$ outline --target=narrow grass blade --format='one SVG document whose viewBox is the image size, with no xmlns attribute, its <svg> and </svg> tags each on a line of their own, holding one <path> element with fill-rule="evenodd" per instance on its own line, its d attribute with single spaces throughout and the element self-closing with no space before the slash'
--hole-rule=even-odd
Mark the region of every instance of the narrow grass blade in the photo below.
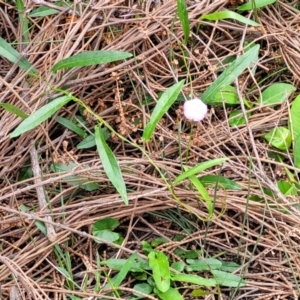
<svg viewBox="0 0 300 300">
<path fill-rule="evenodd" d="M 204 162 L 201 163 L 192 168 L 187 171 L 184 172 L 174 179 L 176 180 L 173 181 L 173 185 L 175 185 L 187 178 L 199 173 L 202 171 L 206 170 L 206 169 L 222 163 L 229 159 L 227 158 L 218 158 L 216 159 Z"/>
<path fill-rule="evenodd" d="M 200 181 L 199 180 L 195 175 L 191 175 L 193 176 L 188 177 L 189 179 L 192 183 L 197 189 L 200 194 L 205 202 L 206 202 L 207 206 L 208 212 L 209 217 L 211 218 L 213 213 L 213 202 L 207 191 Z M 187 168 L 183 168 L 186 170 L 187 170 Z"/>
<path fill-rule="evenodd" d="M 205 103 L 209 104 L 214 103 L 214 97 L 221 89 L 230 84 L 248 67 L 252 65 L 258 58 L 259 49 L 260 45 L 256 45 L 247 51 L 241 56 L 236 59 L 230 66 L 225 69 L 222 73 L 206 90 L 202 95 L 202 99 Z"/>
<path fill-rule="evenodd" d="M 184 83 L 184 79 L 169 88 L 162 94 L 157 103 L 153 111 L 149 121 L 144 130 L 143 137 L 142 135 L 143 140 L 148 141 L 149 141 L 157 124 L 160 120 L 177 98 L 179 94 L 182 89 Z"/>
<path fill-rule="evenodd" d="M 126 262 L 123 266 L 120 271 L 117 275 L 118 276 L 114 277 L 112 281 L 114 288 L 118 288 L 127 275 L 131 269 L 131 267 L 133 263 L 137 257 L 137 253 L 135 251 L 126 261 Z"/>
<path fill-rule="evenodd" d="M 0 103 L 0 107 L 2 107 L 7 111 L 12 113 L 23 119 L 25 119 L 29 116 L 26 114 L 21 110 L 15 106 L 9 103 Z"/>
<path fill-rule="evenodd" d="M 57 63 L 52 67 L 52 72 L 56 72 L 61 69 L 66 68 L 80 67 L 106 63 L 112 62 L 125 59 L 131 57 L 132 55 L 131 53 L 118 51 L 104 51 L 98 50 L 100 51 L 88 51 L 74 55 L 68 58 L 64 59 Z"/>
<path fill-rule="evenodd" d="M 243 16 L 232 11 L 226 10 L 222 10 L 224 11 L 220 11 L 205 15 L 201 16 L 201 19 L 204 19 L 212 21 L 227 19 L 233 19 L 247 25 L 254 26 L 261 26 L 260 24 L 249 19 Z"/>
<path fill-rule="evenodd" d="M 27 118 L 10 134 L 10 138 L 13 138 L 18 136 L 25 132 L 26 132 L 36 127 L 53 115 L 55 112 L 67 103 L 72 99 L 72 95 L 66 95 L 68 96 L 63 96 L 56 99 L 45 105 L 39 109 Z"/>
<path fill-rule="evenodd" d="M 102 162 L 104 170 L 107 176 L 120 195 L 126 205 L 128 204 L 128 199 L 125 182 L 124 181 L 119 165 L 112 151 L 106 143 L 101 130 L 99 126 L 95 126 L 95 136 L 96 144 L 99 156 Z"/>
<path fill-rule="evenodd" d="M 300 136 L 298 136 L 296 140 L 295 138 L 294 149 L 294 165 L 296 168 L 300 168 Z"/>
<path fill-rule="evenodd" d="M 59 10 L 45 6 L 41 6 L 31 11 L 28 15 L 28 17 L 34 18 L 39 17 L 43 17 L 56 14 L 59 13 Z M 72 2 L 56 1 L 55 4 L 57 6 L 68 8 L 70 8 L 71 9 L 73 4 Z"/>
<path fill-rule="evenodd" d="M 30 69 L 31 69 L 30 74 L 38 72 L 38 70 L 34 68 L 32 68 L 32 66 L 28 60 L 25 58 L 20 56 L 22 55 L 17 51 L 8 43 L 3 39 L 0 36 L 0 55 L 4 57 L 13 63 L 17 63 L 18 66 L 22 69 L 26 71 Z"/>
<path fill-rule="evenodd" d="M 84 130 L 77 125 L 71 121 L 65 118 L 58 116 L 55 119 L 58 123 L 72 131 L 82 137 L 85 138 L 87 134 Z"/>
<path fill-rule="evenodd" d="M 26 16 L 25 9 L 26 11 L 26 9 L 22 0 L 16 0 L 17 8 L 18 9 L 19 23 L 22 30 L 22 37 L 24 41 L 24 42 L 29 43 L 29 22 Z"/>
<path fill-rule="evenodd" d="M 187 9 L 185 0 L 177 0 L 177 12 L 183 29 L 184 35 L 184 44 L 187 44 L 189 38 L 190 30 L 190 26 L 189 22 Z"/>
<path fill-rule="evenodd" d="M 243 11 L 255 9 L 264 7 L 268 5 L 276 2 L 278 0 L 252 0 L 242 5 L 237 8 L 239 11 Z"/>
</svg>

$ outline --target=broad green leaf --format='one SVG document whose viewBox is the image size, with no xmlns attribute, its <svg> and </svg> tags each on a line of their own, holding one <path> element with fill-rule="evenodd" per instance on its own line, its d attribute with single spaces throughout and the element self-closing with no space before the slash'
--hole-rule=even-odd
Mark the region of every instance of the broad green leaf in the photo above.
<svg viewBox="0 0 300 300">
<path fill-rule="evenodd" d="M 81 141 L 76 147 L 78 149 L 87 149 L 95 146 L 96 144 L 95 138 L 94 135 L 90 135 L 88 136 Z"/>
<path fill-rule="evenodd" d="M 65 118 L 58 116 L 55 119 L 57 122 L 70 130 L 78 134 L 79 136 L 84 137 L 87 135 L 85 131 L 77 125 L 71 121 Z"/>
<path fill-rule="evenodd" d="M 177 0 L 177 12 L 183 29 L 184 35 L 184 44 L 187 44 L 189 38 L 190 32 L 190 27 L 188 15 L 186 4 L 186 0 Z"/>
<path fill-rule="evenodd" d="M 280 150 L 282 150 L 284 151 L 289 149 L 292 143 L 292 136 L 290 130 L 284 127 L 279 127 L 272 129 L 269 133 L 265 135 L 265 139 L 274 147 Z"/>
<path fill-rule="evenodd" d="M 22 39 L 25 43 L 29 43 L 29 22 L 26 15 L 26 9 L 24 4 L 22 0 L 16 0 L 17 7 L 18 11 L 19 25 L 22 31 Z"/>
<path fill-rule="evenodd" d="M 96 144 L 98 152 L 100 158 L 105 172 L 107 176 L 120 195 L 126 205 L 128 204 L 128 199 L 126 187 L 120 168 L 118 163 L 112 151 L 107 144 L 101 130 L 99 126 L 95 126 L 95 136 Z"/>
<path fill-rule="evenodd" d="M 28 115 L 24 113 L 24 112 L 15 106 L 9 103 L 0 103 L 0 107 L 2 107 L 7 111 L 12 113 L 23 119 L 25 119 L 29 116 Z"/>
<path fill-rule="evenodd" d="M 68 58 L 62 60 L 55 64 L 52 68 L 52 72 L 56 72 L 61 69 L 66 68 L 81 67 L 107 63 L 125 59 L 131 57 L 132 55 L 131 53 L 118 51 L 109 51 L 100 50 L 96 51 L 86 51 L 82 53 L 76 54 Z"/>
<path fill-rule="evenodd" d="M 31 63 L 24 57 L 22 57 L 20 53 L 17 51 L 8 43 L 3 39 L 0 36 L 0 55 L 9 60 L 10 62 L 15 63 L 22 69 L 26 71 L 30 69 L 31 69 L 29 73 L 29 74 L 33 74 L 38 72 L 38 70 L 32 67 Z"/>
<path fill-rule="evenodd" d="M 160 299 L 165 300 L 184 300 L 183 296 L 181 295 L 177 289 L 170 287 L 166 292 L 162 292 L 156 289 L 154 290 L 157 295 L 158 295 Z"/>
<path fill-rule="evenodd" d="M 28 15 L 28 17 L 34 18 L 39 17 L 43 17 L 56 14 L 60 12 L 59 11 L 55 9 L 47 7 L 48 6 L 41 6 L 31 11 Z"/>
<path fill-rule="evenodd" d="M 186 260 L 187 264 L 189 264 L 186 268 L 188 272 L 195 271 L 200 271 L 220 269 L 222 267 L 222 263 L 220 260 L 213 258 L 208 258 L 204 259 L 188 259 Z"/>
<path fill-rule="evenodd" d="M 150 295 L 153 289 L 148 283 L 138 283 L 133 286 L 133 290 L 138 291 L 144 294 L 149 295 Z M 139 298 L 145 298 L 139 293 L 132 292 L 134 293 L 132 294 Z"/>
<path fill-rule="evenodd" d="M 139 257 L 132 263 L 131 267 L 131 271 L 134 272 L 142 272 L 145 270 L 151 270 L 149 266 L 148 261 Z M 127 260 L 125 259 L 116 259 L 112 258 L 104 261 L 101 261 L 100 265 L 105 265 L 112 269 L 117 270 L 121 270 L 125 264 Z"/>
<path fill-rule="evenodd" d="M 93 230 L 92 228 L 93 234 L 94 234 L 98 232 L 98 231 L 107 230 L 114 230 L 118 225 L 119 227 L 119 222 L 118 220 L 113 218 L 108 217 L 97 221 L 93 224 Z"/>
<path fill-rule="evenodd" d="M 155 128 L 155 127 L 162 117 L 168 110 L 177 98 L 183 86 L 184 82 L 184 80 L 183 80 L 179 82 L 170 87 L 162 94 L 157 103 L 153 111 L 149 121 L 144 130 L 143 136 L 142 137 L 145 141 L 149 141 Z"/>
<path fill-rule="evenodd" d="M 240 265 L 234 262 L 226 261 L 222 261 L 222 267 L 220 269 L 221 271 L 230 272 L 234 272 L 241 267 Z"/>
<path fill-rule="evenodd" d="M 201 163 L 192 168 L 187 171 L 184 172 L 174 179 L 173 183 L 175 185 L 187 178 L 189 178 L 189 177 L 199 173 L 200 172 L 206 170 L 206 169 L 222 163 L 229 159 L 227 158 L 218 158 L 216 159 L 204 162 Z"/>
<path fill-rule="evenodd" d="M 285 83 L 275 83 L 270 86 L 263 91 L 260 99 L 260 103 L 264 105 L 269 105 L 270 107 L 270 103 L 273 106 L 286 102 L 289 97 L 296 89 L 293 85 Z"/>
<path fill-rule="evenodd" d="M 290 122 L 289 124 L 291 128 L 293 134 L 293 138 L 294 142 L 299 136 L 300 138 L 300 95 L 298 95 L 294 100 L 291 107 L 290 112 Z"/>
<path fill-rule="evenodd" d="M 170 288 L 170 271 L 168 257 L 163 253 L 159 251 L 153 251 L 148 254 L 149 261 L 149 265 L 152 270 L 154 280 L 156 284 L 158 290 L 164 293 L 165 292 Z"/>
<path fill-rule="evenodd" d="M 238 7 L 237 9 L 241 11 L 251 10 L 267 6 L 268 5 L 276 2 L 277 0 L 252 0 Z"/>
<path fill-rule="evenodd" d="M 294 147 L 294 165 L 296 168 L 300 168 L 300 136 L 297 136 L 299 137 L 295 140 Z"/>
<path fill-rule="evenodd" d="M 246 122 L 244 115 L 242 110 L 234 110 L 236 111 L 232 111 L 229 116 L 229 121 L 228 121 L 230 126 L 232 127 L 237 126 L 237 127 L 245 124 Z M 251 115 L 250 113 L 246 113 L 248 119 Z"/>
<path fill-rule="evenodd" d="M 228 105 L 239 105 L 240 103 L 237 92 L 236 88 L 230 85 L 226 86 L 216 93 L 214 98 L 213 101 L 214 104 L 222 104 L 224 103 Z"/>
<path fill-rule="evenodd" d="M 97 231 L 97 233 L 93 233 L 93 236 L 100 238 L 108 242 L 115 242 L 119 240 L 121 234 L 113 232 L 110 230 L 100 230 L 102 231 Z M 95 238 L 95 242 L 101 244 L 103 243 Z"/>
<path fill-rule="evenodd" d="M 240 276 L 233 274 L 217 270 L 212 270 L 212 274 L 214 275 L 214 278 L 218 284 L 222 286 L 233 287 L 241 287 L 246 286 L 246 283 Z"/>
<path fill-rule="evenodd" d="M 288 182 L 280 180 L 278 182 L 277 180 L 277 185 L 279 190 L 280 190 L 282 194 L 286 196 L 289 195 L 297 195 L 297 191 L 296 187 L 292 184 Z"/>
<path fill-rule="evenodd" d="M 126 261 L 125 263 L 118 274 L 117 275 L 117 276 L 113 278 L 112 282 L 114 287 L 115 288 L 119 287 L 122 282 L 125 278 L 131 269 L 131 267 L 133 263 L 137 257 L 137 253 L 135 251 Z"/>
<path fill-rule="evenodd" d="M 206 90 L 202 95 L 202 99 L 205 103 L 209 104 L 213 103 L 215 95 L 221 90 L 228 85 L 229 85 L 242 74 L 245 69 L 249 67 L 258 60 L 259 46 L 260 45 L 256 45 L 245 52 L 243 55 L 239 57 L 225 69 L 222 73 Z"/>
<path fill-rule="evenodd" d="M 242 190 L 242 189 L 241 185 L 225 177 L 217 175 L 205 175 L 199 179 L 201 183 L 205 186 L 214 185 L 214 186 L 218 185 L 218 187 L 219 187 L 230 190 Z"/>
<path fill-rule="evenodd" d="M 204 19 L 212 21 L 227 19 L 233 19 L 247 25 L 254 26 L 261 26 L 260 24 L 249 19 L 239 14 L 232 11 L 226 10 L 222 10 L 224 11 L 220 11 L 205 15 L 201 16 L 201 19 Z"/>
<path fill-rule="evenodd" d="M 216 286 L 216 281 L 217 280 L 204 278 L 196 275 L 190 274 L 183 274 L 181 273 L 177 274 L 172 274 L 171 279 L 173 280 L 171 281 L 186 282 L 203 286 L 207 286 L 214 287 Z"/>
<path fill-rule="evenodd" d="M 68 96 L 64 96 L 57 98 L 49 103 L 40 108 L 35 112 L 19 124 L 19 126 L 10 134 L 10 138 L 13 138 L 18 136 L 25 132 L 26 132 L 36 127 L 49 118 L 58 110 L 72 99 L 72 95 L 66 95 Z"/>
<path fill-rule="evenodd" d="M 185 267 L 186 266 L 184 262 L 180 261 L 176 261 L 178 262 L 175 262 L 171 264 L 171 268 L 179 272 L 183 272 L 183 271 Z"/>
</svg>

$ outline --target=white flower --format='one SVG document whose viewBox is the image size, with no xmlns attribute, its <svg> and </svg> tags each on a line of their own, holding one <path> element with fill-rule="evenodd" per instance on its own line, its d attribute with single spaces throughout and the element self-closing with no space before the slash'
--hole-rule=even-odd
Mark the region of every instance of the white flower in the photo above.
<svg viewBox="0 0 300 300">
<path fill-rule="evenodd" d="M 195 121 L 199 121 L 203 120 L 206 115 L 208 110 L 207 105 L 198 98 L 194 98 L 196 99 L 192 99 L 185 102 L 183 106 L 184 114 L 185 117 L 189 120 Z"/>
</svg>

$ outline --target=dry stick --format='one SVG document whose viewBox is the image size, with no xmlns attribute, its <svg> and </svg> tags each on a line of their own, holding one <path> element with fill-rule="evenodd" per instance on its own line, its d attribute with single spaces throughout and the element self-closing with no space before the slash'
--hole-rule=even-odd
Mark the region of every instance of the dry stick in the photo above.
<svg viewBox="0 0 300 300">
<path fill-rule="evenodd" d="M 30 151 L 31 160 L 32 168 L 34 176 L 34 181 L 36 185 L 37 183 L 36 189 L 39 206 L 41 210 L 46 207 L 47 207 L 47 202 L 46 200 L 44 188 L 42 184 L 41 174 L 41 170 L 38 161 L 38 155 L 33 142 L 33 145 Z M 47 235 L 48 239 L 52 242 L 56 241 L 57 236 L 53 226 L 49 221 L 53 221 L 49 215 L 45 215 L 47 216 L 44 216 L 45 221 L 44 223 L 46 227 Z M 50 209 L 45 209 L 46 213 Z"/>
</svg>

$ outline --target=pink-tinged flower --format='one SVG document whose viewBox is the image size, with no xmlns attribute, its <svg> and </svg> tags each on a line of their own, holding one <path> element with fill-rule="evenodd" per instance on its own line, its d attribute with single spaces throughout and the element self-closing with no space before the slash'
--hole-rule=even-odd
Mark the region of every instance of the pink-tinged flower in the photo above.
<svg viewBox="0 0 300 300">
<path fill-rule="evenodd" d="M 195 121 L 199 121 L 203 120 L 207 113 L 208 109 L 206 104 L 199 99 L 197 98 L 193 99 L 192 99 L 185 102 L 183 106 L 184 114 L 185 117 L 189 120 Z"/>
</svg>

